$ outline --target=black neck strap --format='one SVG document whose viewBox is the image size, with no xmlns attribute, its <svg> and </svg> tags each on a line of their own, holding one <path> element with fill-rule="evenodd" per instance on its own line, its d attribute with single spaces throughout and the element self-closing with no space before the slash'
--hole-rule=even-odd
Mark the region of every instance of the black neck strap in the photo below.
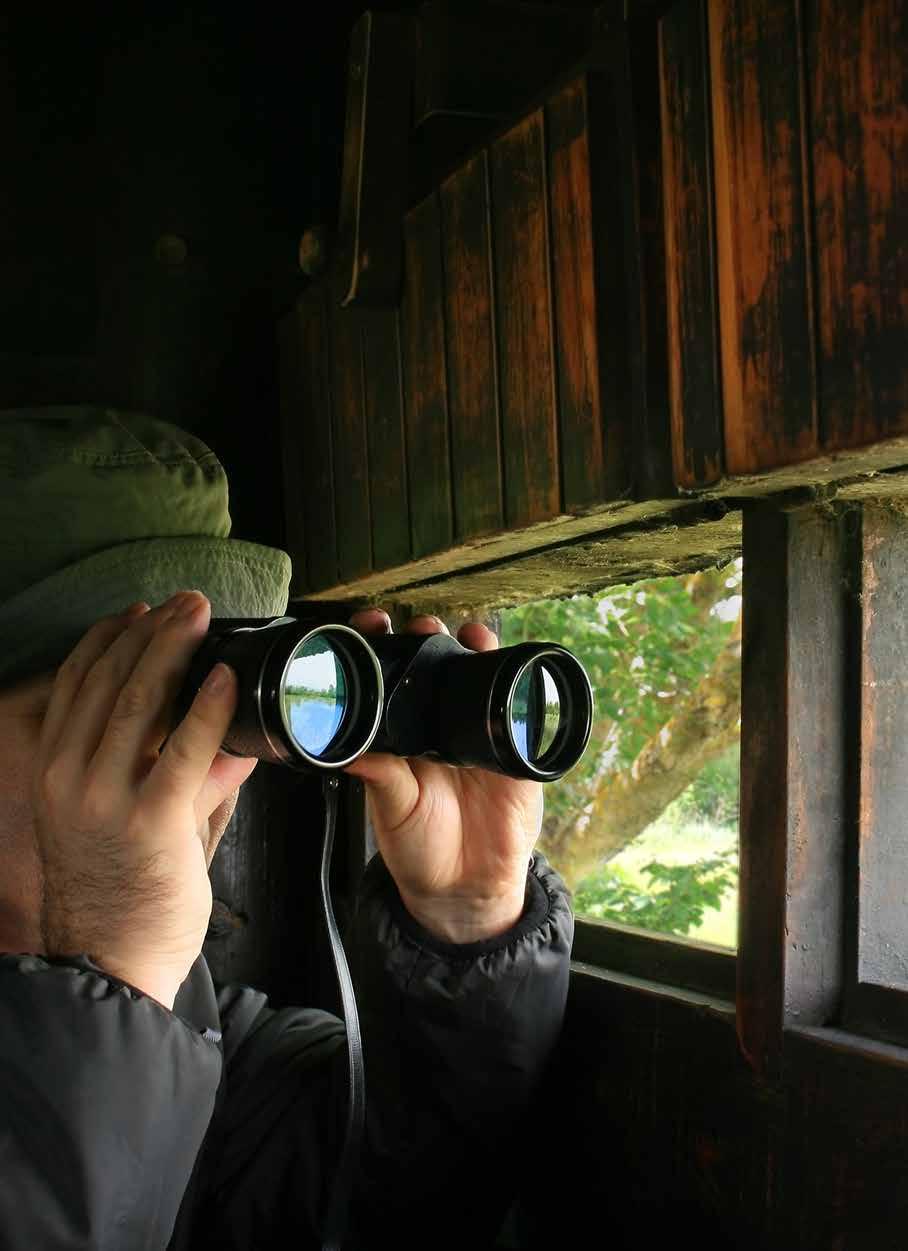
<svg viewBox="0 0 908 1251">
<path fill-rule="evenodd" d="M 365 1119 L 365 1080 L 362 1045 L 355 994 L 344 949 L 337 926 L 330 895 L 330 868 L 335 836 L 340 778 L 330 773 L 324 780 L 325 828 L 320 875 L 321 897 L 342 1005 L 347 1039 L 349 1074 L 349 1096 L 345 1134 L 323 1227 L 321 1251 L 340 1251 L 346 1230 L 350 1198 L 359 1158 Z"/>
</svg>

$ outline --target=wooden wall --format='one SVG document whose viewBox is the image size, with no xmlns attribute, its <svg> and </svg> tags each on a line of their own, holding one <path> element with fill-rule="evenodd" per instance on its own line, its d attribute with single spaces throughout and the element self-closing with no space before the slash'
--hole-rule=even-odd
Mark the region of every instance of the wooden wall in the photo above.
<svg viewBox="0 0 908 1251">
<path fill-rule="evenodd" d="M 395 568 L 398 584 L 444 569 L 443 555 L 474 546 L 477 561 L 488 558 L 490 537 L 507 534 L 512 552 L 577 534 L 576 518 L 589 517 L 587 533 L 628 501 L 670 503 L 689 491 L 729 495 L 756 474 L 766 493 L 779 488 L 773 472 L 807 462 L 802 481 L 813 481 L 810 467 L 840 457 L 840 478 L 861 466 L 844 454 L 908 434 L 908 262 L 905 251 L 908 85 L 903 0 L 805 4 L 800 0 L 679 0 L 663 6 L 632 6 L 627 22 L 603 13 L 598 40 L 586 63 L 452 172 L 403 218 L 404 276 L 398 304 L 378 311 L 341 308 L 332 274 L 313 284 L 283 328 L 283 353 L 291 383 L 284 391 L 283 423 L 288 470 L 306 499 L 290 539 L 297 562 L 296 593 L 327 593 L 391 585 L 368 575 Z M 891 463 L 908 463 L 904 446 L 897 447 Z"/>
<path fill-rule="evenodd" d="M 686 1240 L 714 1251 L 891 1251 L 905 1247 L 905 1161 L 908 1148 L 908 1010 L 903 958 L 908 936 L 904 904 L 905 630 L 902 591 L 908 560 L 908 510 L 903 502 L 789 508 L 756 500 L 746 508 L 744 539 L 739 926 L 733 985 L 704 985 L 705 948 L 637 935 L 632 965 L 616 940 L 593 967 L 589 935 L 578 938 L 565 1031 L 541 1117 L 560 1146 L 529 1179 L 522 1211 L 528 1247 L 594 1245 L 622 1251 Z M 538 1203 L 540 1181 L 563 1202 Z M 648 964 L 644 944 L 660 949 Z"/>
<path fill-rule="evenodd" d="M 519 550 L 541 568 L 567 539 L 577 584 L 604 579 L 620 546 L 623 577 L 643 570 L 662 514 L 682 527 L 662 540 L 665 563 L 704 561 L 716 526 L 724 555 L 741 541 L 731 520 L 746 494 L 864 475 L 859 449 L 875 447 L 874 471 L 906 467 L 906 132 L 904 0 L 679 0 L 603 6 L 596 52 L 410 206 L 402 224 L 406 277 L 395 308 L 341 311 L 328 282 L 305 285 L 294 267 L 298 230 L 331 212 L 332 108 L 342 101 L 343 22 L 338 14 L 326 45 L 301 9 L 291 30 L 214 4 L 133 7 L 99 19 L 90 6 L 55 16 L 55 41 L 38 11 L 9 23 L 4 99 L 15 122 L 1 244 L 5 269 L 3 404 L 98 401 L 148 408 L 207 437 L 228 463 L 241 537 L 290 546 L 298 594 L 371 596 L 380 572 L 397 591 L 456 559 L 482 566 L 481 597 L 522 594 Z M 834 582 L 816 547 L 800 549 L 801 624 L 793 631 L 789 522 L 775 514 L 748 538 L 747 569 L 759 629 L 748 645 L 750 759 L 744 829 L 747 892 L 737 1003 L 609 967 L 575 969 L 562 1048 L 528 1132 L 519 1246 L 639 1248 L 683 1239 L 710 1251 L 901 1251 L 905 1244 L 904 1164 L 908 1145 L 908 1051 L 867 1037 L 880 1024 L 857 984 L 846 986 L 847 1020 L 835 1020 L 858 942 L 824 938 L 821 926 L 854 924 L 844 899 L 842 850 L 861 778 L 828 765 L 828 737 L 846 726 L 829 701 L 854 697 L 853 677 L 830 686 L 834 636 L 811 629 L 810 594 Z M 333 1003 L 317 910 L 318 794 L 295 778 L 262 768 L 252 778 L 211 874 L 218 905 L 206 950 L 218 980 L 249 981 L 282 1002 Z M 866 701 L 894 751 L 903 701 L 896 685 Z M 796 745 L 806 743 L 829 791 L 794 794 Z M 897 621 L 904 557 L 885 587 L 888 616 Z M 883 805 L 891 774 L 870 773 L 895 835 L 899 805 Z M 871 646 L 903 637 L 875 620 L 865 632 Z M 868 844 L 882 888 L 890 864 Z M 878 489 L 871 475 L 842 491 Z M 280 389 L 274 325 L 281 323 Z M 353 872 L 339 865 L 341 896 Z"/>
<path fill-rule="evenodd" d="M 622 339 L 622 299 L 610 277 L 620 265 L 618 234 L 620 205 L 595 186 L 589 151 L 608 84 L 597 76 L 582 76 L 456 170 L 403 219 L 404 278 L 399 307 L 382 310 L 340 309 L 330 279 L 313 285 L 284 329 L 283 350 L 295 363 L 295 390 L 285 396 L 285 431 L 290 467 L 308 504 L 291 541 L 305 561 L 298 570 L 298 589 L 324 589 L 504 530 L 512 531 L 618 497 L 629 490 L 627 427 L 623 417 L 628 383 Z M 611 215 L 613 245 L 594 248 L 594 216 L 604 227 Z"/>
</svg>

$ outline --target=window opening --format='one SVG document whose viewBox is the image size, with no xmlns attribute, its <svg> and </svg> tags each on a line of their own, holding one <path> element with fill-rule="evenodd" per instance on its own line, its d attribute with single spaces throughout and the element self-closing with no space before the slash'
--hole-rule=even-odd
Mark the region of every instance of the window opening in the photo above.
<svg viewBox="0 0 908 1251">
<path fill-rule="evenodd" d="M 597 698 L 591 743 L 583 760 L 560 781 L 546 784 L 546 809 L 539 847 L 573 890 L 575 913 L 582 919 L 614 922 L 734 949 L 737 939 L 737 904 L 742 560 L 738 559 L 722 568 L 616 586 L 595 594 L 529 603 L 501 613 L 501 645 L 530 640 L 558 642 L 575 652 L 587 668 Z"/>
</svg>

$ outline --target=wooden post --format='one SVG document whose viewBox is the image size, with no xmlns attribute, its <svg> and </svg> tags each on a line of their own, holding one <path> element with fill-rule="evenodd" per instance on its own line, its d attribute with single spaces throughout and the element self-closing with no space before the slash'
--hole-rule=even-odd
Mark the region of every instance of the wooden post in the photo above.
<svg viewBox="0 0 908 1251">
<path fill-rule="evenodd" d="M 739 1042 L 748 1062 L 769 1079 L 779 1073 L 784 1026 L 828 1024 L 838 1010 L 843 971 L 843 900 L 846 803 L 846 722 L 845 599 L 839 517 L 831 507 L 820 505 L 790 510 L 762 503 L 747 508 L 744 515 L 744 609 L 743 613 L 740 909 L 737 993 Z"/>
<path fill-rule="evenodd" d="M 870 501 L 852 510 L 848 520 L 850 576 L 854 588 L 851 747 L 854 758 L 852 793 L 853 845 L 849 847 L 849 894 L 853 909 L 848 929 L 845 1018 L 848 1029 L 904 1044 L 908 1022 L 906 951 L 908 916 L 905 905 L 906 839 L 905 801 L 908 794 L 908 716 L 906 658 L 908 619 L 905 610 L 906 573 L 908 569 L 908 509 L 903 501 Z"/>
</svg>

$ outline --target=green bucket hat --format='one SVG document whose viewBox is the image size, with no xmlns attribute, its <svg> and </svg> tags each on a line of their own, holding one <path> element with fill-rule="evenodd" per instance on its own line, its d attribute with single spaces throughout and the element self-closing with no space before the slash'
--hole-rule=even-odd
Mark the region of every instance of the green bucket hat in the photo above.
<svg viewBox="0 0 908 1251">
<path fill-rule="evenodd" d="M 284 551 L 230 538 L 227 476 L 216 456 L 199 438 L 152 417 L 89 406 L 0 411 L 0 686 L 13 684 L 44 670 L 56 668 L 95 621 L 141 599 L 155 606 L 179 590 L 199 589 L 211 600 L 213 617 L 272 617 L 285 613 L 292 563 Z"/>
</svg>

